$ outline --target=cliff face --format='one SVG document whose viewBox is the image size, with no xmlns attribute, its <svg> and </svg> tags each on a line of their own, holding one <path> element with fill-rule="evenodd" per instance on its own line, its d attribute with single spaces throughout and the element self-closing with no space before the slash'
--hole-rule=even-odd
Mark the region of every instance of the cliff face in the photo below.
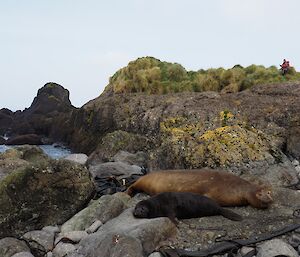
<svg viewBox="0 0 300 257">
<path fill-rule="evenodd" d="M 281 157 L 280 151 L 288 152 L 298 158 L 299 156 L 296 148 L 291 147 L 291 136 L 296 137 L 300 120 L 300 83 L 286 83 L 255 86 L 242 92 L 228 94 L 215 92 L 187 93 L 181 93 L 162 95 L 128 94 L 103 95 L 83 106 L 79 112 L 73 114 L 73 121 L 76 121 L 73 134 L 70 141 L 72 145 L 89 152 L 99 145 L 98 152 L 107 148 L 109 133 L 119 131 L 125 131 L 132 135 L 146 137 L 149 142 L 146 147 L 142 143 L 139 150 L 144 150 L 148 152 L 152 159 L 153 168 L 193 168 L 205 166 L 215 167 L 236 165 L 240 163 L 246 163 L 267 160 L 278 161 Z M 112 151 L 111 156 L 116 152 Z"/>
</svg>

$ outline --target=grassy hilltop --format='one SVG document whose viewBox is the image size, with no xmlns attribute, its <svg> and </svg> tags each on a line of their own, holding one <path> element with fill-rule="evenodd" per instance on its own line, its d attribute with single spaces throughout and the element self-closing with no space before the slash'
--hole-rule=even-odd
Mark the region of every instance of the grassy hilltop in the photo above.
<svg viewBox="0 0 300 257">
<path fill-rule="evenodd" d="M 236 92 L 244 90 L 254 85 L 261 84 L 278 83 L 282 82 L 300 80 L 300 72 L 296 72 L 294 68 L 291 68 L 286 76 L 282 76 L 276 66 L 271 66 L 267 68 L 261 65 L 252 65 L 245 67 L 236 64 L 232 69 L 216 68 L 211 68 L 207 70 L 201 69 L 197 71 L 187 71 L 182 65 L 175 63 L 164 62 L 152 57 L 143 57 L 131 62 L 125 67 L 116 72 L 110 79 L 109 85 L 105 89 L 106 92 L 111 90 L 115 93 L 128 93 L 143 92 L 149 94 L 164 94 L 174 92 L 192 91 L 196 92 L 211 91 Z"/>
</svg>

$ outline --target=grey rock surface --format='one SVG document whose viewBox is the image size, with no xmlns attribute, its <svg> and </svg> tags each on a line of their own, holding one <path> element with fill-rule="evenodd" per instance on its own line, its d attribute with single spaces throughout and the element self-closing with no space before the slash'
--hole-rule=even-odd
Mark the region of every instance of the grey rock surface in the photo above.
<svg viewBox="0 0 300 257">
<path fill-rule="evenodd" d="M 17 253 L 22 252 L 30 252 L 30 250 L 29 248 L 24 241 L 19 240 L 14 238 L 9 237 L 5 237 L 7 238 L 0 239 L 0 256 L 3 257 L 10 257 Z"/>
<path fill-rule="evenodd" d="M 30 246 L 30 247 L 34 253 L 35 252 L 37 251 L 44 254 L 53 249 L 54 241 L 54 233 L 41 230 L 35 230 L 37 231 L 32 231 L 25 233 L 22 237 Z"/>
<path fill-rule="evenodd" d="M 86 154 L 80 153 L 73 153 L 75 154 L 71 154 L 65 157 L 64 159 L 68 160 L 84 165 L 86 164 L 88 157 Z"/>
<path fill-rule="evenodd" d="M 104 223 L 120 214 L 126 207 L 124 204 L 124 202 L 114 195 L 105 195 L 97 200 L 93 201 L 84 209 L 79 212 L 61 226 L 61 232 L 84 230 L 88 228 L 97 220 L 99 220 Z"/>
<path fill-rule="evenodd" d="M 122 162 L 131 165 L 135 165 L 141 167 L 146 165 L 147 161 L 147 156 L 144 152 L 140 151 L 134 154 L 126 151 L 120 151 L 112 158 L 114 162 Z"/>
<path fill-rule="evenodd" d="M 137 219 L 133 217 L 132 212 L 132 208 L 126 210 L 121 214 L 117 217 L 109 221 L 105 224 L 95 233 L 90 235 L 84 239 L 79 243 L 79 247 L 77 251 L 75 256 L 83 256 L 87 257 L 98 256 L 93 254 L 103 247 L 103 241 L 108 240 L 106 236 L 115 238 L 115 240 L 109 240 L 111 244 L 118 239 L 119 235 L 121 237 L 125 235 L 134 238 L 139 241 L 146 254 L 150 254 L 159 244 L 162 241 L 166 239 L 175 235 L 177 231 L 175 226 L 168 218 L 146 219 Z"/>
<path fill-rule="evenodd" d="M 11 257 L 36 257 L 33 255 L 29 252 L 20 252 L 15 254 Z"/>
<path fill-rule="evenodd" d="M 127 177 L 135 174 L 142 175 L 141 169 L 142 168 L 135 165 L 131 165 L 121 162 L 108 162 L 104 163 L 89 167 L 89 170 L 93 177 L 99 176 L 98 177 L 114 176 L 118 178 L 118 179 L 122 179 L 123 177 Z"/>
<path fill-rule="evenodd" d="M 274 240 L 267 241 L 257 246 L 257 257 L 274 257 L 280 255 L 282 255 L 290 257 L 299 257 L 299 256 L 296 250 L 290 245 L 279 239 L 272 239 Z"/>
</svg>

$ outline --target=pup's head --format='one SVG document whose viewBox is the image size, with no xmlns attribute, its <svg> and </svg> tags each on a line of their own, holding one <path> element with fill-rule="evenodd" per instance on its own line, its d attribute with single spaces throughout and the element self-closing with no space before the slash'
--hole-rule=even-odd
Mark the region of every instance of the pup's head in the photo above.
<svg viewBox="0 0 300 257">
<path fill-rule="evenodd" d="M 142 200 L 144 201 L 141 201 L 137 203 L 133 212 L 133 215 L 138 218 L 145 218 L 149 217 L 150 210 L 149 206 L 146 201 Z"/>
</svg>

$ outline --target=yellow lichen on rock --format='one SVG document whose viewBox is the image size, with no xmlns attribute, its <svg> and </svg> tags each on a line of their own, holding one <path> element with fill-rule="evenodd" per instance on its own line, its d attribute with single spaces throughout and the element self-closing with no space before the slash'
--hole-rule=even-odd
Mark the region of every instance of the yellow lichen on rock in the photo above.
<svg viewBox="0 0 300 257">
<path fill-rule="evenodd" d="M 267 136 L 263 133 L 253 128 L 247 128 L 247 126 L 239 125 L 224 126 L 205 131 L 204 125 L 199 121 L 192 121 L 187 118 L 181 117 L 172 117 L 160 123 L 161 143 L 165 152 L 174 157 L 179 163 L 175 166 L 181 166 L 188 168 L 198 168 L 207 166 L 212 167 L 216 167 L 237 166 L 243 163 L 248 163 L 254 161 L 262 161 L 272 157 L 271 152 L 271 147 Z M 228 119 L 234 119 L 234 114 L 227 112 Z M 224 112 L 220 112 L 220 117 L 224 117 Z M 238 122 L 233 121 L 232 123 L 238 124 Z"/>
</svg>

